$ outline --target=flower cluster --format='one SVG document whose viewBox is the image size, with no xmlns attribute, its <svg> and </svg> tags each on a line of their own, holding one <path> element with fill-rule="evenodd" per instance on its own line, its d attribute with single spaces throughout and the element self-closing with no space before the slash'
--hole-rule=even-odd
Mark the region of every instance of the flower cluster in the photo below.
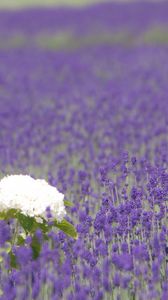
<svg viewBox="0 0 168 300">
<path fill-rule="evenodd" d="M 3 178 L 0 182 L 0 212 L 8 211 L 10 209 L 14 209 L 18 210 L 22 213 L 31 217 L 35 217 L 42 218 L 46 219 L 46 212 L 47 208 L 50 208 L 50 212 L 58 221 L 62 221 L 66 213 L 63 198 L 64 200 L 64 195 L 58 192 L 56 188 L 50 185 L 44 180 L 34 179 L 30 176 L 26 175 L 11 175 Z"/>
</svg>

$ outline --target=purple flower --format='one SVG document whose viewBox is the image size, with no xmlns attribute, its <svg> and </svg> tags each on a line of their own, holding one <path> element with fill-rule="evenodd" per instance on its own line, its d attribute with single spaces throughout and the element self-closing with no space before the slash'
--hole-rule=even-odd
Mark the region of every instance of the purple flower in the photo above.
<svg viewBox="0 0 168 300">
<path fill-rule="evenodd" d="M 132 271 L 133 267 L 133 259 L 131 255 L 130 254 L 126 254 L 116 255 L 116 254 L 112 256 L 112 261 L 115 266 L 119 269 L 127 271 Z"/>
<path fill-rule="evenodd" d="M 2 220 L 0 220 L 0 246 L 4 246 L 5 242 L 9 241 L 11 238 L 10 226 L 4 221 Z"/>
<path fill-rule="evenodd" d="M 0 154 L 1 172 L 4 176 L 14 169 L 23 174 L 29 173 L 35 178 L 42 177 L 58 188 L 74 206 L 67 208 L 78 232 L 78 239 L 75 240 L 54 228 L 48 233 L 33 227 L 33 234 L 26 237 L 25 244 L 12 247 L 18 263 L 18 269 L 11 268 L 8 244 L 13 236 L 14 221 L 0 221 L 0 233 L 1 257 L 0 287 L 2 300 L 27 299 L 32 298 L 36 299 L 100 300 L 112 297 L 121 300 L 125 294 L 134 299 L 158 299 L 167 300 L 168 257 L 167 230 L 168 161 L 167 120 L 168 111 L 167 98 L 168 91 L 167 82 L 168 69 L 166 40 L 164 36 L 166 31 L 168 3 L 154 3 L 133 3 L 117 5 L 113 3 L 99 4 L 77 9 L 58 8 L 38 9 L 8 12 L 0 11 L 0 123 Z M 34 233 L 40 244 L 41 253 L 36 260 L 32 259 L 31 246 Z M 19 229 L 19 235 L 24 233 Z"/>
<path fill-rule="evenodd" d="M 21 246 L 19 247 L 14 247 L 13 251 L 14 251 L 15 256 L 16 254 L 16 259 L 19 264 L 21 265 L 25 265 L 30 262 L 31 262 L 32 258 L 32 252 L 31 248 L 25 247 L 26 246 Z"/>
</svg>

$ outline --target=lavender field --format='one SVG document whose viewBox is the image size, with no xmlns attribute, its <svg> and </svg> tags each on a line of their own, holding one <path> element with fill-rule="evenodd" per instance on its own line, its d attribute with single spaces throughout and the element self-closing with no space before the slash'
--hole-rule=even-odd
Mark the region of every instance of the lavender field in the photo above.
<svg viewBox="0 0 168 300">
<path fill-rule="evenodd" d="M 168 2 L 153 3 L 97 4 L 80 8 L 32 8 L 12 11 L 0 10 L 0 179 L 9 174 L 28 174 L 35 178 L 45 179 L 52 185 L 57 187 L 74 206 L 67 208 L 67 221 L 73 224 L 79 235 L 75 239 L 58 230 L 51 230 L 45 240 L 40 228 L 36 232 L 38 243 L 38 255 L 33 256 L 31 245 L 31 236 L 27 235 L 26 240 L 18 239 L 12 250 L 16 260 L 12 265 L 8 249 L 12 231 L 12 219 L 9 223 L 0 219 L 0 300 L 149 300 L 168 300 L 168 294 L 168 16 Z"/>
</svg>

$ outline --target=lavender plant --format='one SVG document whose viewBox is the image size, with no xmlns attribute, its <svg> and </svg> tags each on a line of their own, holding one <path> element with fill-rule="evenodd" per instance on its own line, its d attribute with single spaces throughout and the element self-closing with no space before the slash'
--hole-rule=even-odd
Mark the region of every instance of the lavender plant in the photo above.
<svg viewBox="0 0 168 300">
<path fill-rule="evenodd" d="M 8 174 L 28 174 L 36 178 L 42 178 L 57 188 L 74 205 L 67 208 L 68 213 L 66 218 L 77 230 L 78 240 L 49 225 L 50 229 L 46 233 L 40 223 L 31 230 L 27 230 L 24 240 L 21 231 L 12 247 L 12 255 L 9 255 L 11 248 L 10 242 L 13 237 L 14 220 L 0 220 L 0 244 L 1 248 L 0 277 L 1 300 L 27 299 L 98 300 L 142 300 L 147 299 L 168 300 L 168 229 L 167 222 L 168 178 L 167 91 L 167 43 L 159 44 L 147 40 L 150 30 L 158 23 L 160 28 L 167 26 L 167 3 L 134 3 L 130 4 L 104 4 L 77 10 L 61 9 L 51 11 L 35 10 L 16 12 L 0 12 L 0 36 L 5 46 L 0 49 L 0 151 L 1 178 Z M 46 36 L 50 37 L 69 30 L 74 39 L 78 37 L 88 42 L 72 44 L 66 41 L 66 49 L 61 45 L 42 45 L 38 40 Z M 105 39 L 90 43 L 90 36 L 106 33 L 110 36 L 125 29 L 126 27 L 132 39 L 126 41 L 107 43 Z M 26 43 L 13 46 L 7 42 L 18 32 L 26 38 Z M 20 220 L 22 227 L 26 224 Z M 40 204 L 45 204 L 45 199 Z"/>
</svg>

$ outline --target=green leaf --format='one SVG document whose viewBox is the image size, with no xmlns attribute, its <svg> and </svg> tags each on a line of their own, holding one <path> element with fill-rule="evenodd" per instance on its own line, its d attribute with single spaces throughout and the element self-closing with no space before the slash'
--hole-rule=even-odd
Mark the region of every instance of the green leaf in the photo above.
<svg viewBox="0 0 168 300">
<path fill-rule="evenodd" d="M 38 258 L 41 251 L 41 245 L 39 241 L 39 240 L 35 234 L 32 239 L 31 245 L 33 256 L 33 258 L 34 260 Z"/>
<path fill-rule="evenodd" d="M 6 213 L 2 212 L 0 212 L 0 220 L 5 220 L 6 218 Z"/>
<path fill-rule="evenodd" d="M 58 228 L 64 232 L 64 233 L 73 238 L 76 239 L 78 238 L 78 235 L 76 230 L 74 226 L 66 220 L 64 219 L 60 222 L 59 223 L 56 219 L 54 222 L 54 226 Z"/>
<path fill-rule="evenodd" d="M 9 252 L 10 262 L 10 266 L 13 268 L 18 269 L 18 265 L 17 260 L 15 254 L 11 251 Z"/>
<path fill-rule="evenodd" d="M 11 219 L 16 217 L 17 211 L 16 209 L 10 209 L 7 211 L 0 212 L 0 219 L 3 220 L 1 219 L 6 220 Z"/>
<path fill-rule="evenodd" d="M 35 223 L 36 229 L 40 228 L 42 230 L 43 234 L 48 233 L 50 229 L 50 228 L 45 220 L 43 218 L 43 223 L 39 223 L 37 222 Z"/>
<path fill-rule="evenodd" d="M 30 233 L 33 229 L 35 221 L 36 220 L 32 217 L 27 216 L 21 213 L 18 213 L 17 216 L 17 218 L 20 224 L 26 232 L 26 233 Z"/>
<path fill-rule="evenodd" d="M 17 238 L 17 245 L 24 245 L 25 244 L 25 240 L 20 234 Z"/>
<path fill-rule="evenodd" d="M 50 229 L 50 228 L 47 223 L 45 219 L 43 219 L 43 223 L 38 223 L 34 217 L 27 216 L 21 213 L 17 213 L 17 218 L 20 224 L 27 234 L 28 233 L 34 233 L 37 229 L 41 229 L 43 233 L 44 234 L 48 233 Z"/>
<path fill-rule="evenodd" d="M 68 207 L 73 207 L 73 205 L 70 201 L 66 200 L 64 200 L 64 205 Z"/>
<path fill-rule="evenodd" d="M 14 218 L 16 217 L 17 211 L 16 209 L 11 209 L 6 212 L 6 217 L 7 219 Z"/>
</svg>

